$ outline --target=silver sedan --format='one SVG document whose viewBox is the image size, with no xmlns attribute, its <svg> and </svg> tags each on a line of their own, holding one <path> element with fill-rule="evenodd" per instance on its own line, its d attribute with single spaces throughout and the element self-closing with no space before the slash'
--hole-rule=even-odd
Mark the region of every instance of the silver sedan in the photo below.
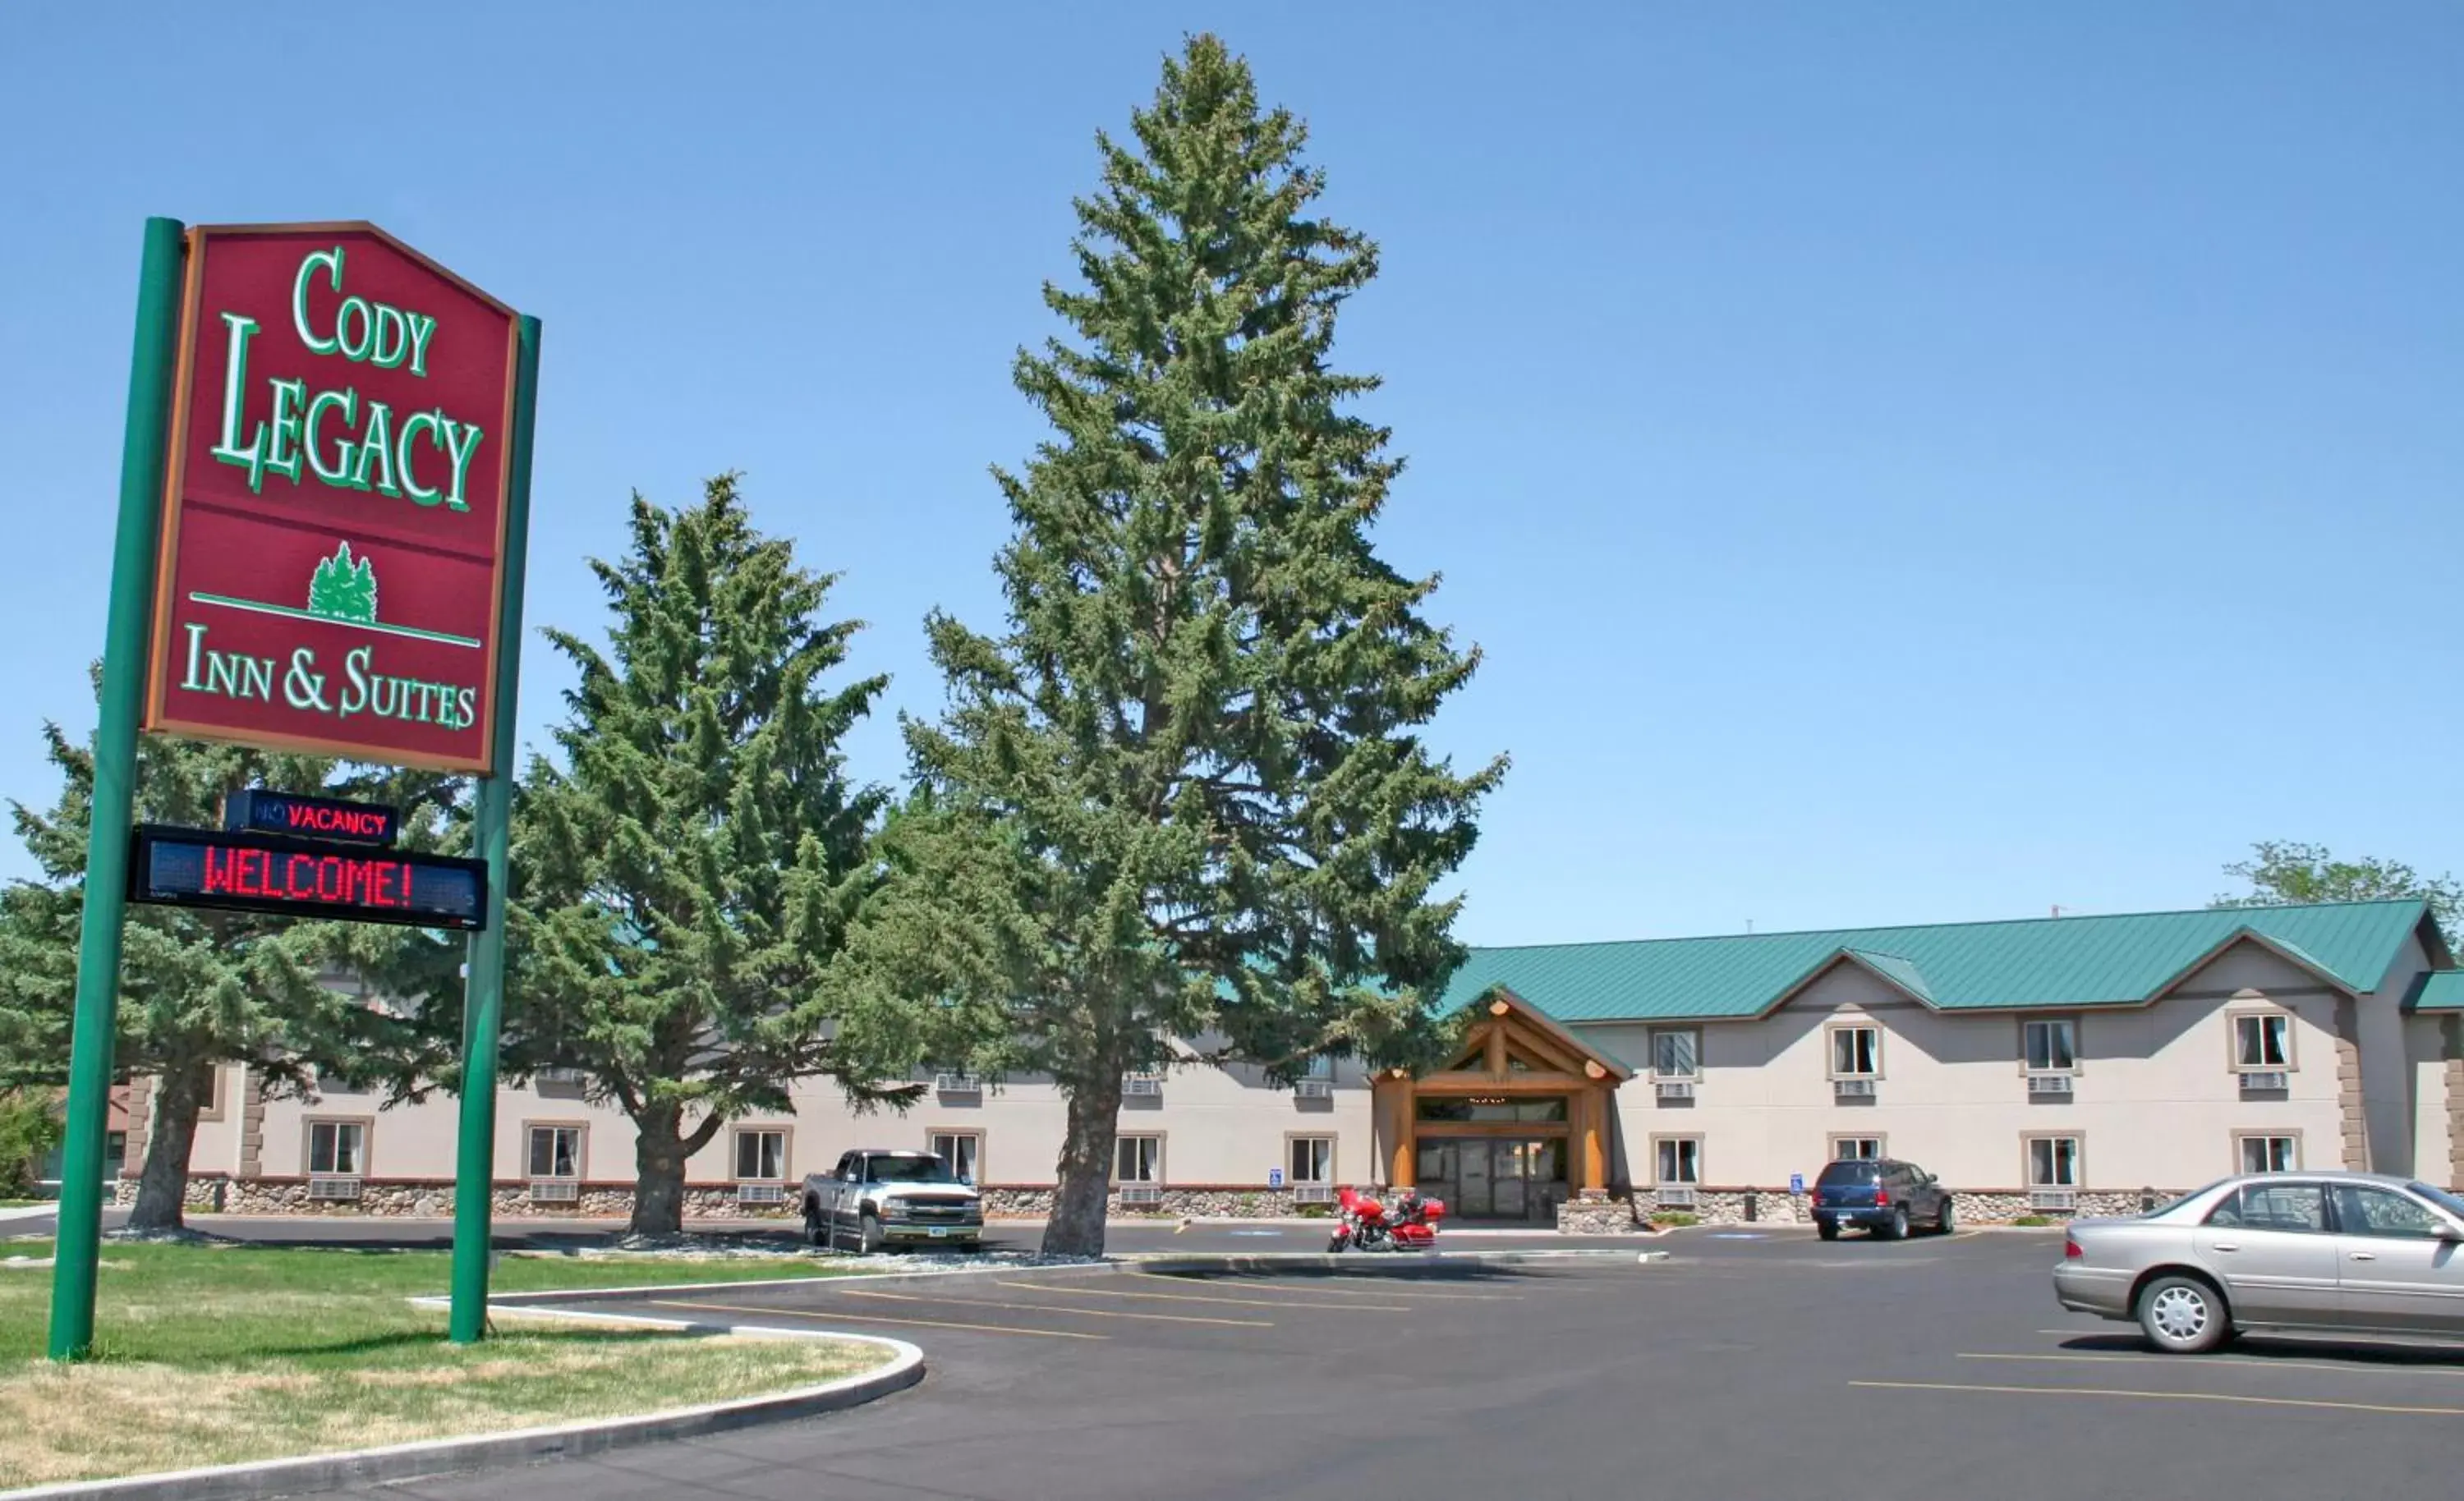
<svg viewBox="0 0 2464 1501">
<path fill-rule="evenodd" d="M 2274 1329 L 2464 1339 L 2464 1197 L 2415 1180 L 2360 1173 L 2277 1172 L 2223 1179 L 2138 1218 L 2074 1221 L 2053 1281 L 2063 1308 L 2139 1323 L 2147 1339 L 2162 1352 L 2197 1353 L 2211 1350 L 2243 1330 Z"/>
</svg>

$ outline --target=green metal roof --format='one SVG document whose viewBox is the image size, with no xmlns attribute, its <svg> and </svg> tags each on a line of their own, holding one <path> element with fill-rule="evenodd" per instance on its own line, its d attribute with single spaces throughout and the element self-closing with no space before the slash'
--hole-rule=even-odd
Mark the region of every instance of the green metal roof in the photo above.
<svg viewBox="0 0 2464 1501">
<path fill-rule="evenodd" d="M 1502 985 L 1563 1023 L 1756 1016 L 1843 955 L 1863 964 L 1929 1004 L 1949 1011 L 2142 1004 L 2149 1000 L 2208 956 L 2246 931 L 2358 993 L 2380 986 L 2405 943 L 2428 919 L 2419 900 L 2374 903 L 2233 908 L 1881 928 L 1473 949 L 1445 990 L 1440 1009 L 1449 1012 Z M 2434 992 L 2464 1007 L 2459 980 Z"/>
<path fill-rule="evenodd" d="M 2409 999 L 2409 1009 L 2419 1012 L 2464 1012 L 2464 970 L 2441 970 L 2423 975 Z"/>
</svg>

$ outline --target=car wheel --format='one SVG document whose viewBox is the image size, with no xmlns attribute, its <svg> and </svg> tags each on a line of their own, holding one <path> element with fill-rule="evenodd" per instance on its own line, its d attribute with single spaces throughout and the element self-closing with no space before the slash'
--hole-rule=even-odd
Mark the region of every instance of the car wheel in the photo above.
<svg viewBox="0 0 2464 1501">
<path fill-rule="evenodd" d="M 1815 1222 L 1818 1238 L 1824 1242 L 1835 1242 L 1838 1237 L 1840 1232 L 1837 1225 L 1835 1221 L 1824 1220 Z"/>
<path fill-rule="evenodd" d="M 827 1225 L 815 1209 L 809 1205 L 803 1209 L 803 1236 L 807 1245 L 817 1248 L 827 1249 L 831 1243 Z"/>
<path fill-rule="evenodd" d="M 873 1214 L 864 1214 L 861 1220 L 860 1242 L 861 1252 L 868 1255 L 879 1253 L 886 1246 L 886 1239 L 879 1220 Z"/>
<path fill-rule="evenodd" d="M 1879 1232 L 1882 1238 L 1898 1241 L 1906 1239 L 1910 1229 L 1908 1213 L 1904 1207 L 1894 1207 L 1891 1219 Z"/>
<path fill-rule="evenodd" d="M 2166 1353 L 2195 1354 L 2216 1349 L 2231 1333 L 2229 1313 L 2221 1294 L 2211 1285 L 2198 1278 L 2183 1275 L 2167 1275 L 2150 1282 L 2141 1293 L 2137 1308 L 2138 1319 L 2148 1341 Z"/>
<path fill-rule="evenodd" d="M 1946 1236 L 1954 1233 L 1956 1229 L 1954 1206 L 1950 1198 L 1945 1195 L 1940 1204 L 1935 1228 L 1937 1233 Z"/>
</svg>

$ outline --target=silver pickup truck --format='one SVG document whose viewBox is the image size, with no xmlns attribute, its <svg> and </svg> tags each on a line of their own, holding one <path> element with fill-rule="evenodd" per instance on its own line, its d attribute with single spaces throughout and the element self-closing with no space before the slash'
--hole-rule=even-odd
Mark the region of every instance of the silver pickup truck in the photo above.
<svg viewBox="0 0 2464 1501">
<path fill-rule="evenodd" d="M 980 1248 L 983 1221 L 979 1192 L 973 1185 L 957 1176 L 935 1155 L 915 1150 L 862 1149 L 846 1152 L 831 1172 L 807 1175 L 800 1196 L 806 1239 L 814 1246 L 832 1250 L 847 1245 L 866 1254 L 894 1244 L 922 1244 L 970 1250 Z"/>
</svg>

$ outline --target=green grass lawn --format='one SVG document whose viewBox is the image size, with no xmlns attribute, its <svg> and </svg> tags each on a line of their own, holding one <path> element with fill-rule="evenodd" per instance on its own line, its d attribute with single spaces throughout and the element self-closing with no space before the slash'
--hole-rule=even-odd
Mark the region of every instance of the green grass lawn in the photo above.
<svg viewBox="0 0 2464 1501">
<path fill-rule="evenodd" d="M 51 1269 L 0 1265 L 0 1489 L 363 1447 L 724 1400 L 831 1379 L 880 1363 L 879 1348 L 833 1341 L 708 1338 L 608 1326 L 589 1327 L 499 1315 L 495 1338 L 467 1349 L 443 1343 L 444 1314 L 410 1307 L 407 1298 L 447 1290 L 451 1255 L 440 1252 L 121 1244 L 103 1246 L 94 1361 L 64 1369 L 44 1360 Z M 796 1261 L 505 1256 L 492 1280 L 495 1292 L 748 1280 L 825 1273 Z M 48 1240 L 0 1241 L 0 1258 L 50 1256 Z"/>
</svg>

